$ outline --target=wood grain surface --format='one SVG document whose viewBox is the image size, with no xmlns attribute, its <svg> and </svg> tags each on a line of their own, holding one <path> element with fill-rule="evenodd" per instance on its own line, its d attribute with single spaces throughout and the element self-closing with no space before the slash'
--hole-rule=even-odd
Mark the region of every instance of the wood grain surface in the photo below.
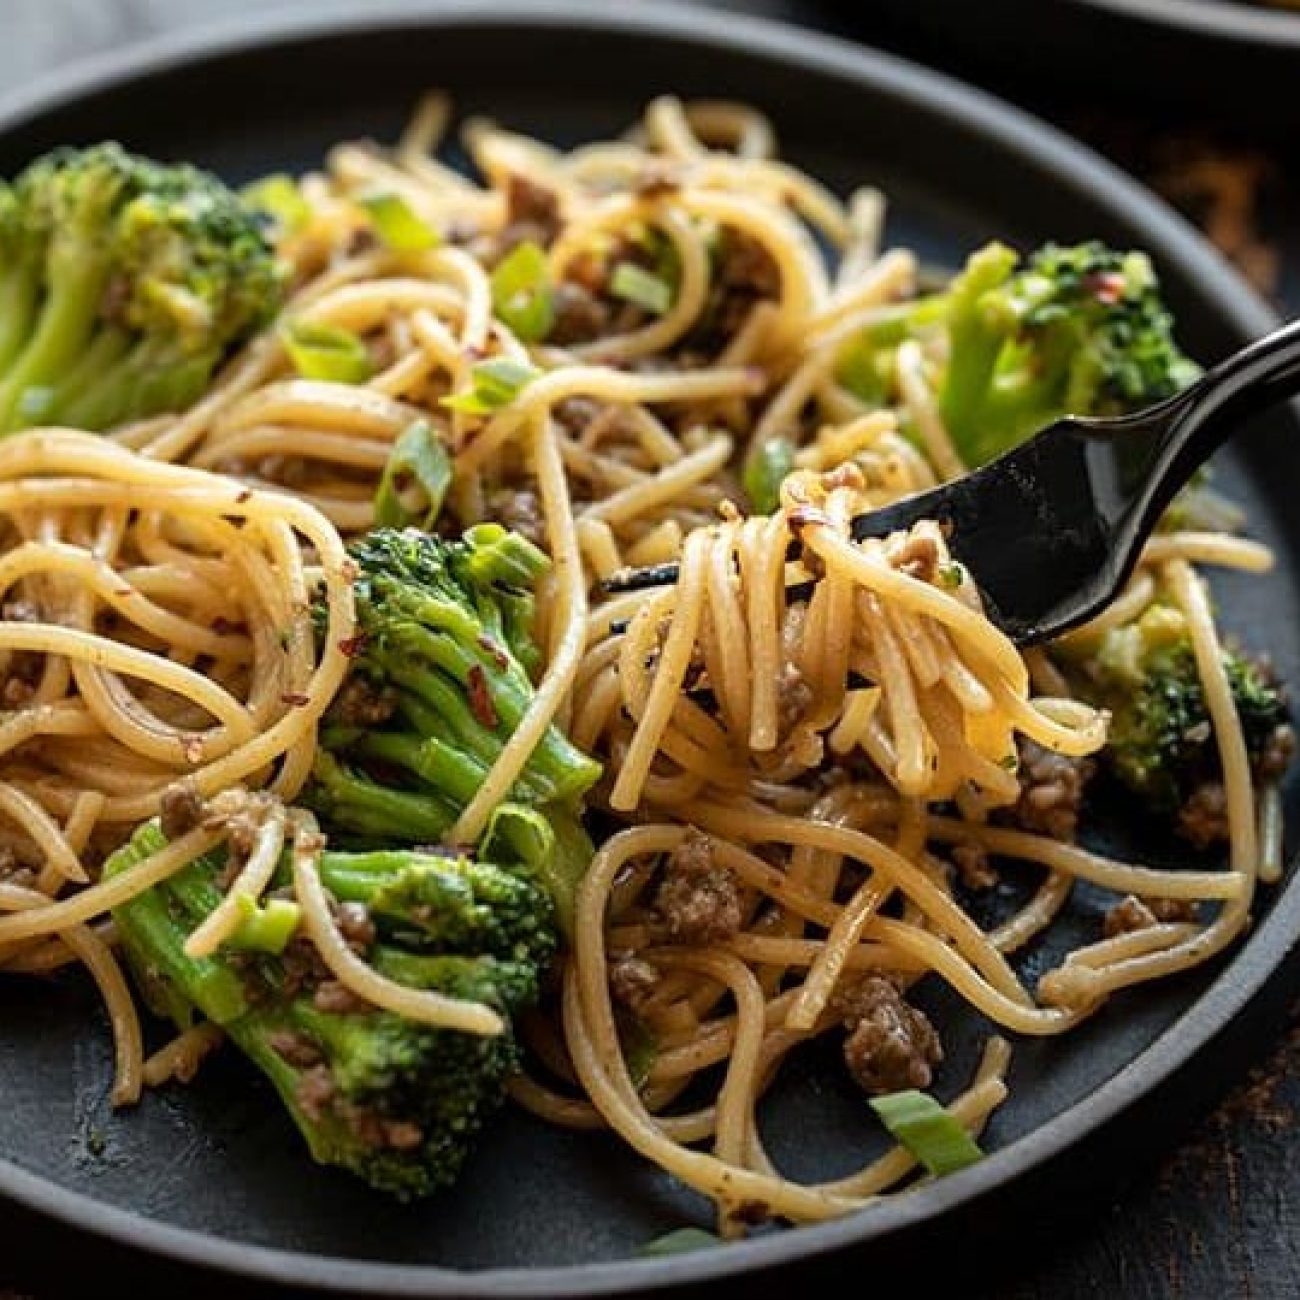
<svg viewBox="0 0 1300 1300">
<path fill-rule="evenodd" d="M 1295 1300 L 1300 1291 L 1300 1014 L 1296 1006 L 1287 1033 L 1261 1061 L 1242 1064 L 1242 1083 L 1161 1162 L 1139 1170 L 1113 1203 L 996 1266 L 996 1275 L 964 1291 L 970 1300 Z M 1100 147 L 1195 217 L 1262 290 L 1292 315 L 1300 313 L 1300 164 L 1293 139 L 1254 137 L 1233 125 L 1230 103 L 1217 102 L 1204 122 L 1164 121 L 1054 99 L 1039 89 L 997 85 L 990 88 L 1018 99 Z M 0 0 L 0 88 L 13 87 L 71 60 L 157 33 L 264 11 L 268 0 Z M 714 6 L 760 13 L 844 32 L 853 30 L 827 0 L 731 0 Z M 0 1300 L 46 1300 L 4 1289 L 3 1250 L 0 1246 Z M 143 1279 L 115 1278 L 114 1295 L 144 1290 Z M 971 1282 L 988 1262 L 971 1259 Z"/>
</svg>

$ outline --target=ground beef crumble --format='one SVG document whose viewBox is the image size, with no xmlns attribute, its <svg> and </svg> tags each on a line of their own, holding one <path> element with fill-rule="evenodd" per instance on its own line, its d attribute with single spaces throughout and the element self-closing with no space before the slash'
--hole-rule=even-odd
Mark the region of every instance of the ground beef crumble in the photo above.
<svg viewBox="0 0 1300 1300">
<path fill-rule="evenodd" d="M 340 981 L 333 979 L 325 979 L 316 986 L 313 995 L 313 1004 L 316 1009 L 326 1013 L 342 1015 L 363 1013 L 371 1010 L 370 1004 L 359 997 Z"/>
<path fill-rule="evenodd" d="M 1190 900 L 1168 899 L 1141 899 L 1130 893 L 1106 912 L 1103 922 L 1104 937 L 1109 938 L 1147 928 L 1161 923 L 1195 921 L 1195 906 Z"/>
<path fill-rule="evenodd" d="M 610 964 L 609 983 L 611 994 L 614 1000 L 634 1011 L 643 1005 L 659 984 L 661 973 L 654 964 L 642 958 L 630 954 L 618 958 Z"/>
<path fill-rule="evenodd" d="M 314 1122 L 319 1122 L 324 1116 L 334 1099 L 336 1089 L 334 1081 L 328 1068 L 322 1064 L 306 1069 L 298 1080 L 295 1090 L 298 1103 L 305 1115 Z"/>
<path fill-rule="evenodd" d="M 529 488 L 499 488 L 489 492 L 486 503 L 486 513 L 487 517 L 518 533 L 536 546 L 544 546 L 546 541 L 545 520 L 539 495 L 536 490 Z"/>
<path fill-rule="evenodd" d="M 498 253 L 503 256 L 522 243 L 531 242 L 546 247 L 555 239 L 561 224 L 558 198 L 554 191 L 518 174 L 510 174 L 506 184 L 506 224 L 499 238 Z"/>
<path fill-rule="evenodd" d="M 833 1002 L 848 1032 L 844 1045 L 844 1057 L 851 1076 L 871 1095 L 880 1095 L 910 1088 L 925 1089 L 932 1083 L 932 1068 L 944 1059 L 940 1038 L 926 1015 L 906 1001 L 896 985 L 882 976 L 870 975 L 843 986 Z"/>
<path fill-rule="evenodd" d="M 1025 830 L 1042 834 L 1062 842 L 1073 842 L 1077 832 L 1080 808 L 1087 783 L 1095 771 L 1095 764 L 1088 758 L 1074 758 L 1054 753 L 1023 737 L 1019 743 L 1019 772 L 1021 792 L 1013 813 L 1014 821 Z"/>
<path fill-rule="evenodd" d="M 330 707 L 331 716 L 344 724 L 366 727 L 378 726 L 388 721 L 395 712 L 397 703 L 395 693 L 377 688 L 363 678 L 354 674 L 347 679 Z"/>
<path fill-rule="evenodd" d="M 348 946 L 359 955 L 364 956 L 377 940 L 377 929 L 365 905 L 355 901 L 345 901 L 334 909 L 335 920 L 339 930 Z"/>
<path fill-rule="evenodd" d="M 0 707 L 11 709 L 21 708 L 30 702 L 43 673 L 45 660 L 44 655 L 37 652 L 18 650 L 8 655 L 0 672 Z M 41 612 L 35 604 L 25 600 L 15 599 L 0 605 L 0 622 L 34 623 L 42 620 Z"/>
<path fill-rule="evenodd" d="M 170 785 L 163 791 L 160 801 L 160 824 L 162 832 L 168 840 L 174 840 L 197 828 L 201 824 L 205 811 L 205 802 L 192 781 L 188 779 L 183 779 Z"/>
<path fill-rule="evenodd" d="M 974 843 L 954 845 L 950 851 L 951 858 L 963 885 L 970 890 L 982 890 L 991 888 L 997 884 L 1000 878 L 997 870 L 991 862 L 987 850 L 981 845 Z"/>
<path fill-rule="evenodd" d="M 777 698 L 778 725 L 782 735 L 788 734 L 802 718 L 813 701 L 813 692 L 797 666 L 788 662 L 782 667 L 778 680 Z"/>
<path fill-rule="evenodd" d="M 1177 832 L 1202 851 L 1230 839 L 1230 830 L 1225 789 L 1221 781 L 1211 780 L 1203 783 L 1194 789 L 1184 805 L 1177 811 L 1176 824 Z"/>
<path fill-rule="evenodd" d="M 702 946 L 722 942 L 738 933 L 743 919 L 739 885 L 733 873 L 716 862 L 710 838 L 692 827 L 682 842 L 671 854 L 655 897 L 655 907 L 669 938 L 673 941 Z"/>
<path fill-rule="evenodd" d="M 588 288 L 569 279 L 556 284 L 553 294 L 554 320 L 547 341 L 562 346 L 592 341 L 606 333 L 613 314 L 611 306 Z"/>
<path fill-rule="evenodd" d="M 780 273 L 773 259 L 761 243 L 747 235 L 728 229 L 720 242 L 709 297 L 702 315 L 703 324 L 700 332 L 706 337 L 698 341 L 708 352 L 730 341 L 742 327 L 753 308 L 760 300 L 776 298 L 781 288 Z"/>
<path fill-rule="evenodd" d="M 295 1031 L 286 1029 L 273 1033 L 268 1040 L 271 1047 L 287 1064 L 299 1069 L 309 1069 L 320 1064 L 323 1058 L 320 1049 L 306 1036 Z"/>
</svg>

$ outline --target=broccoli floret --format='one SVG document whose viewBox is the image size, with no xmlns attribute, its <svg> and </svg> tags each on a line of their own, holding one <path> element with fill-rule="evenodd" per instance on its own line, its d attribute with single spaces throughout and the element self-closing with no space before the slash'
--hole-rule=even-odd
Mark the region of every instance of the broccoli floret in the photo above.
<svg viewBox="0 0 1300 1300">
<path fill-rule="evenodd" d="M 1151 261 L 1141 252 L 1119 252 L 1093 241 L 1074 246 L 1045 245 L 1022 265 L 1014 251 L 997 243 L 977 251 L 943 293 L 929 295 L 885 315 L 848 349 L 840 363 L 839 377 L 868 401 L 888 398 L 893 349 L 904 339 L 917 337 L 939 354 L 939 410 L 958 452 L 969 465 L 981 464 L 1005 452 L 1052 421 L 1067 414 L 1099 416 L 1125 413 L 1171 395 L 1197 377 L 1197 367 L 1179 350 Z"/>
<path fill-rule="evenodd" d="M 1072 668 L 1083 694 L 1112 712 L 1108 743 L 1102 755 L 1116 776 L 1160 812 L 1175 813 L 1201 784 L 1221 778 L 1218 753 L 1196 663 L 1181 613 L 1167 605 L 1155 604 L 1135 622 L 1107 632 L 1094 656 Z M 1273 769 L 1287 754 L 1290 711 L 1282 688 L 1252 660 L 1232 650 L 1224 650 L 1224 663 L 1252 764 L 1258 773 L 1276 775 Z"/>
<path fill-rule="evenodd" d="M 114 912 L 126 953 L 141 985 L 162 1011 L 184 1027 L 198 1014 L 215 1023 L 270 1078 L 317 1161 L 348 1169 L 372 1185 L 404 1199 L 434 1192 L 454 1181 L 482 1125 L 502 1103 L 505 1080 L 518 1066 L 520 1053 L 512 1030 L 493 1038 L 424 1026 L 390 1013 L 321 998 L 321 967 L 307 939 L 299 937 L 281 955 L 221 952 L 196 960 L 183 953 L 185 939 L 218 904 L 225 851 L 219 848 Z M 322 881 L 338 903 L 364 907 L 377 932 L 364 956 L 380 973 L 409 986 L 485 1003 L 503 1014 L 508 1023 L 537 999 L 540 976 L 555 952 L 556 910 L 544 883 L 529 866 L 410 851 L 358 854 L 326 851 L 319 862 Z M 120 874 L 167 842 L 156 823 L 148 823 L 106 864 L 106 876 Z"/>
<path fill-rule="evenodd" d="M 531 635 L 534 583 L 548 563 L 544 553 L 523 538 L 494 524 L 481 524 L 454 541 L 412 530 L 377 529 L 353 545 L 358 626 L 348 679 L 323 725 L 313 780 L 304 796 L 331 835 L 358 847 L 439 842 L 477 791 L 535 695 L 530 673 L 538 657 Z M 550 844 L 532 850 L 548 874 L 562 910 L 592 852 L 577 817 L 576 800 L 599 778 L 600 765 L 574 747 L 556 726 L 546 730 L 509 795 L 518 812 L 533 807 L 545 816 L 540 833 Z M 524 824 L 517 815 L 503 824 L 516 835 Z"/>
<path fill-rule="evenodd" d="M 191 166 L 156 163 L 109 143 L 85 149 L 62 149 L 40 158 L 0 191 L 0 433 L 53 422 L 94 430 L 188 405 L 202 393 L 225 355 L 267 321 L 280 304 L 284 278 L 256 215 L 216 178 Z"/>
<path fill-rule="evenodd" d="M 536 945 L 548 951 L 554 942 L 549 914 L 538 912 L 535 881 L 517 871 L 464 857 L 418 856 L 406 851 L 386 851 L 328 855 L 322 864 L 322 880 L 338 901 L 363 903 L 382 934 L 405 946 L 429 945 L 455 951 L 481 951 L 516 960 L 537 962 Z"/>
</svg>

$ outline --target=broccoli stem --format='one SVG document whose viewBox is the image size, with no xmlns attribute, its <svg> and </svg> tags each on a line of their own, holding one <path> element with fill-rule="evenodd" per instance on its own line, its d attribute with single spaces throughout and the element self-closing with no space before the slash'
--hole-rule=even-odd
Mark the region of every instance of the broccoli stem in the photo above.
<svg viewBox="0 0 1300 1300">
<path fill-rule="evenodd" d="M 406 733 L 372 732 L 361 736 L 352 747 L 352 752 L 366 758 L 376 759 L 402 768 L 445 794 L 458 803 L 468 803 L 484 779 L 487 769 L 468 755 L 430 734 L 420 738 Z"/>
<path fill-rule="evenodd" d="M 114 918 L 129 953 L 147 967 L 140 974 L 150 987 L 160 983 L 169 991 L 178 992 L 217 1025 L 226 1026 L 248 1011 L 248 1003 L 243 981 L 224 963 L 212 958 L 190 958 L 183 952 L 186 939 L 199 922 L 191 917 L 180 918 L 186 910 L 179 891 L 166 882 L 114 910 Z M 176 1015 L 169 998 L 168 1012 Z"/>
<path fill-rule="evenodd" d="M 0 369 L 8 367 L 19 353 L 30 334 L 36 310 L 40 287 L 39 270 L 29 258 L 20 264 L 7 270 L 0 281 Z"/>
<path fill-rule="evenodd" d="M 53 267 L 46 300 L 38 316 L 35 331 L 0 384 L 0 430 L 11 431 L 25 424 L 20 406 L 27 391 L 51 386 L 84 352 L 95 329 L 98 310 L 105 291 L 107 274 L 107 258 L 89 247 L 82 251 L 66 251 L 64 256 L 50 259 Z"/>
<path fill-rule="evenodd" d="M 482 671 L 497 717 L 497 726 L 489 727 L 471 711 L 466 691 L 437 672 L 394 677 L 403 682 L 407 690 L 401 705 L 421 736 L 450 734 L 451 738 L 486 770 L 495 762 L 505 738 L 512 734 L 530 702 L 532 691 L 517 689 L 490 659 L 469 658 Z M 599 774 L 599 766 L 570 742 L 557 728 L 548 728 L 517 780 L 518 794 L 538 803 L 563 798 L 590 787 Z M 500 682 L 509 683 L 506 689 L 495 693 L 491 687 Z"/>
<path fill-rule="evenodd" d="M 318 751 L 313 770 L 314 781 L 313 802 L 319 811 L 345 825 L 352 834 L 376 837 L 381 840 L 414 843 L 436 843 L 449 831 L 456 818 L 456 811 L 431 792 L 417 792 L 392 789 L 349 770 L 323 749 Z"/>
<path fill-rule="evenodd" d="M 987 458 L 980 437 L 980 413 L 988 393 L 1005 339 L 1005 331 L 993 327 L 990 312 L 994 310 L 984 296 L 1007 281 L 1016 264 L 1016 253 L 1002 245 L 993 244 L 976 253 L 953 284 L 949 299 L 950 354 L 940 398 L 941 416 L 959 451 L 968 463 L 978 463 Z"/>
</svg>

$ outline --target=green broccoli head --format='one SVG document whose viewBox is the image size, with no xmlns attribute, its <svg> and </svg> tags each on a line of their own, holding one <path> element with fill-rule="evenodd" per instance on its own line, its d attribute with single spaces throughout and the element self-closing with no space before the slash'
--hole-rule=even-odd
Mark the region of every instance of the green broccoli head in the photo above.
<svg viewBox="0 0 1300 1300">
<path fill-rule="evenodd" d="M 550 893 L 532 868 L 512 858 L 500 862 L 420 852 L 322 853 L 320 876 L 366 959 L 383 975 L 401 984 L 491 1006 L 507 1021 L 505 1034 L 483 1037 L 421 1024 L 359 1002 L 333 983 L 308 940 L 300 934 L 280 953 L 221 951 L 198 960 L 184 954 L 185 939 L 220 902 L 225 849 L 219 849 L 114 911 L 127 958 L 155 1008 L 184 1026 L 198 1013 L 222 1026 L 229 1037 L 271 1080 L 317 1161 L 348 1169 L 372 1185 L 404 1199 L 430 1193 L 455 1180 L 480 1129 L 502 1103 L 506 1081 L 520 1061 L 512 1021 L 534 1002 L 557 945 L 556 912 Z M 148 823 L 105 866 L 108 877 L 128 870 L 167 842 L 156 823 Z M 284 866 L 274 882 L 283 890 L 290 879 Z M 493 841 L 506 854 L 505 838 Z"/>
<path fill-rule="evenodd" d="M 263 325 L 279 306 L 285 279 L 256 217 L 217 178 L 188 165 L 156 163 L 109 143 L 83 149 L 62 149 L 40 158 L 0 191 L 0 433 L 44 423 L 61 423 L 95 429 L 186 406 L 200 395 L 227 353 Z"/>
<path fill-rule="evenodd" d="M 1172 395 L 1196 377 L 1198 367 L 1182 354 L 1173 337 L 1173 318 L 1161 299 L 1157 277 L 1146 253 L 1118 252 L 1097 241 L 1067 247 L 1049 244 L 1033 255 L 1027 268 L 1014 277 L 1009 287 L 1020 308 L 1020 340 L 1041 358 L 1064 354 L 1064 399 L 1066 408 L 1096 415 L 1120 414 Z"/>
<path fill-rule="evenodd" d="M 492 1039 L 421 1027 L 384 1011 L 358 1015 L 322 1013 L 304 1004 L 288 1026 L 260 1039 L 274 1057 L 266 1067 L 319 1162 L 342 1166 L 374 1187 L 404 1200 L 427 1195 L 453 1184 L 482 1128 L 502 1104 L 506 1079 L 519 1068 L 520 1052 L 512 1031 Z"/>
<path fill-rule="evenodd" d="M 981 464 L 1003 453 L 1065 414 L 1093 416 L 1122 414 L 1169 396 L 1197 377 L 1197 367 L 1179 350 L 1153 267 L 1144 253 L 1114 251 L 1096 240 L 1072 246 L 1045 245 L 1022 263 L 1014 251 L 996 242 L 974 253 L 946 289 L 886 312 L 844 351 L 837 373 L 841 381 L 872 404 L 890 400 L 894 352 L 908 338 L 920 340 L 937 360 L 940 411 L 958 452 L 969 465 Z"/>
<path fill-rule="evenodd" d="M 508 869 L 469 856 L 386 850 L 366 853 L 328 853 L 322 859 L 322 879 L 336 900 L 364 905 L 383 938 L 407 949 L 481 953 L 500 960 L 524 962 L 540 968 L 550 960 L 555 946 L 555 916 L 550 897 L 532 871 L 520 865 Z"/>
<path fill-rule="evenodd" d="M 534 582 L 549 564 L 544 554 L 525 539 L 494 524 L 482 524 L 453 541 L 414 530 L 377 529 L 353 545 L 358 626 L 348 679 L 326 719 L 312 785 L 305 795 L 328 829 L 358 844 L 437 842 L 476 793 L 536 693 L 529 673 L 538 659 L 531 632 Z M 538 808 L 572 800 L 594 784 L 601 769 L 552 726 L 546 730 L 511 792 L 511 799 Z"/>
<path fill-rule="evenodd" d="M 1121 253 L 1095 241 L 1069 247 L 1046 245 L 1020 267 L 1013 252 L 997 244 L 975 253 L 948 293 L 949 354 L 940 390 L 940 408 L 956 447 L 968 463 L 980 464 L 1006 451 L 1064 414 L 1100 416 L 1124 413 L 1172 395 L 1196 377 L 1197 369 L 1180 351 L 1173 337 L 1171 316 L 1160 298 L 1158 282 L 1148 257 L 1140 252 Z"/>
<path fill-rule="evenodd" d="M 1085 665 L 1084 688 L 1091 697 L 1111 710 L 1112 718 L 1104 758 L 1121 781 L 1161 811 L 1175 813 L 1203 783 L 1221 778 L 1217 749 L 1194 655 L 1180 613 L 1159 603 L 1146 611 L 1137 621 L 1107 633 L 1096 656 Z M 1224 663 L 1251 761 L 1259 775 L 1276 776 L 1275 768 L 1286 760 L 1289 743 L 1289 708 L 1284 690 L 1260 665 L 1238 652 L 1227 650 Z"/>
</svg>

